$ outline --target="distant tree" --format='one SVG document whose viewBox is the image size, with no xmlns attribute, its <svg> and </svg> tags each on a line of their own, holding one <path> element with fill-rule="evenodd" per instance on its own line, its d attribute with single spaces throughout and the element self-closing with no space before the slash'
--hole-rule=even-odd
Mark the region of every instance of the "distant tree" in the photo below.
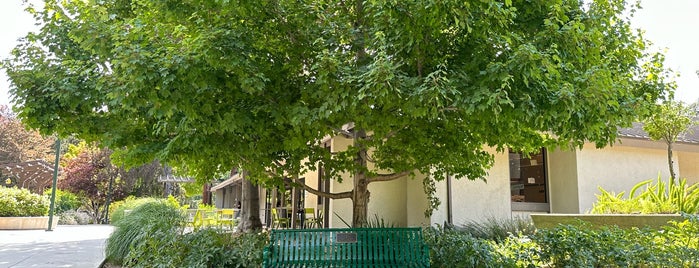
<svg viewBox="0 0 699 268">
<path fill-rule="evenodd" d="M 95 222 L 102 222 L 106 214 L 105 207 L 108 196 L 111 202 L 120 200 L 129 195 L 140 196 L 162 196 L 163 186 L 157 182 L 157 178 L 162 175 L 163 167 L 156 161 L 128 169 L 114 165 L 111 160 L 112 151 L 107 148 L 102 148 L 82 142 L 76 145 L 70 145 L 63 162 L 63 174 L 59 182 L 59 187 L 75 193 L 84 198 L 84 208 L 88 210 Z M 112 183 L 112 192 L 108 191 L 110 182 Z"/>
<path fill-rule="evenodd" d="M 119 200 L 125 198 L 124 183 L 118 179 L 117 170 L 110 164 L 109 157 L 110 151 L 106 149 L 86 149 L 76 153 L 74 158 L 66 159 L 63 169 L 63 175 L 59 183 L 59 188 L 75 193 L 81 197 L 83 201 L 83 208 L 87 210 L 92 217 L 95 223 L 101 223 L 105 216 L 105 212 L 104 208 L 109 194 L 113 200 Z M 109 191 L 110 180 L 113 183 L 111 193 Z"/>
<path fill-rule="evenodd" d="M 670 182 L 673 183 L 676 178 L 672 157 L 673 157 L 673 144 L 679 140 L 684 134 L 691 130 L 692 126 L 696 125 L 695 117 L 697 116 L 696 108 L 696 104 L 692 105 L 687 105 L 682 102 L 676 101 L 667 101 L 656 105 L 651 111 L 650 115 L 645 118 L 643 128 L 649 135 L 652 140 L 660 140 L 665 142 L 667 146 L 668 164 L 671 178 Z"/>
<path fill-rule="evenodd" d="M 17 163 L 33 160 L 45 160 L 51 164 L 55 154 L 55 138 L 50 136 L 42 136 L 37 130 L 29 130 L 6 105 L 0 105 L 0 164 Z"/>
</svg>

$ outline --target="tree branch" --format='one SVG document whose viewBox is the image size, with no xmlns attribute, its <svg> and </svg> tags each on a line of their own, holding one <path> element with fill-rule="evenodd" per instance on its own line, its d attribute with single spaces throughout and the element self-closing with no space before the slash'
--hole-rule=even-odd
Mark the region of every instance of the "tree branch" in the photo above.
<svg viewBox="0 0 699 268">
<path fill-rule="evenodd" d="M 391 181 L 410 174 L 412 172 L 410 171 L 403 171 L 398 173 L 386 174 L 378 175 L 374 177 L 368 178 L 368 182 L 390 181 Z"/>
<path fill-rule="evenodd" d="M 345 137 L 346 138 L 351 138 L 353 137 L 353 133 L 347 130 L 344 130 L 342 129 L 329 126 L 328 126 L 329 128 Z"/>
<path fill-rule="evenodd" d="M 303 182 L 297 178 L 293 178 L 294 183 L 298 184 L 299 185 L 305 190 L 309 192 L 318 196 L 334 199 L 340 199 L 351 198 L 352 196 L 352 191 L 343 192 L 337 193 L 333 193 L 323 192 L 315 189 L 307 185 Z"/>
</svg>

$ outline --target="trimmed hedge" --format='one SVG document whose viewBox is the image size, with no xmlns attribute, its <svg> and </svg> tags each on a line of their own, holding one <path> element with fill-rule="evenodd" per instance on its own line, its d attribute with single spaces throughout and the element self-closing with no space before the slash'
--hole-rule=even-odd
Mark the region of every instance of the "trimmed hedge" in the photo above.
<svg viewBox="0 0 699 268">
<path fill-rule="evenodd" d="M 47 216 L 49 211 L 49 201 L 41 195 L 31 193 L 30 191 L 26 189 L 13 187 L 14 188 L 9 188 L 0 186 L 0 217 L 24 217 L 43 216 Z"/>
</svg>

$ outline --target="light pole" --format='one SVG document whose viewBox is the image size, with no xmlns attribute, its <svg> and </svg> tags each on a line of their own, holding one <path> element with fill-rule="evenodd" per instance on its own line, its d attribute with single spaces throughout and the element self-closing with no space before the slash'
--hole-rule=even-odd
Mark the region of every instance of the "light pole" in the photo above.
<svg viewBox="0 0 699 268">
<path fill-rule="evenodd" d="M 53 179 L 51 195 L 50 202 L 49 219 L 48 226 L 46 231 L 52 231 L 53 218 L 55 210 L 55 203 L 56 189 L 58 170 L 59 166 L 60 152 L 60 138 L 56 138 L 56 152 L 54 170 L 53 175 Z"/>
</svg>

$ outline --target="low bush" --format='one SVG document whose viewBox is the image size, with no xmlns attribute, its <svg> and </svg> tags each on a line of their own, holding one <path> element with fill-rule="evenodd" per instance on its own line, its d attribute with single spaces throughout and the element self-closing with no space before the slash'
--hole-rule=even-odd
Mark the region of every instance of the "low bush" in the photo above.
<svg viewBox="0 0 699 268">
<path fill-rule="evenodd" d="M 165 200 L 155 200 L 151 202 L 144 203 L 134 208 L 128 216 L 114 222 L 115 230 L 107 240 L 106 247 L 106 257 L 110 262 L 118 264 L 126 264 L 130 267 L 136 261 L 144 254 L 151 254 L 169 250 L 168 243 L 171 243 L 175 235 L 183 233 L 183 228 L 185 224 L 185 217 L 182 210 Z"/>
<path fill-rule="evenodd" d="M 49 201 L 41 195 L 35 194 L 26 189 L 13 187 L 11 188 L 0 186 L 0 217 L 21 217 L 44 216 L 48 216 L 49 205 Z"/>
<path fill-rule="evenodd" d="M 82 205 L 82 201 L 78 196 L 71 192 L 58 189 L 56 189 L 55 204 L 54 203 L 55 214 L 62 214 L 68 211 L 75 211 L 79 209 Z M 50 200 L 51 191 L 45 191 L 44 195 L 46 199 Z"/>
<path fill-rule="evenodd" d="M 497 245 L 494 241 L 485 239 L 479 239 L 466 232 L 447 228 L 434 228 L 428 229 L 425 233 L 425 241 L 429 248 L 432 267 L 512 267 L 515 263 L 515 261 L 502 254 L 501 251 L 497 250 Z"/>
<path fill-rule="evenodd" d="M 83 225 L 92 223 L 92 217 L 88 213 L 81 211 L 72 210 L 68 210 L 58 214 L 58 224 L 63 225 Z"/>
<path fill-rule="evenodd" d="M 699 215 L 685 215 L 686 220 L 679 222 L 672 222 L 661 230 L 645 229 L 622 229 L 615 226 L 596 228 L 581 222 L 577 224 L 563 225 L 550 229 L 539 229 L 533 235 L 512 234 L 502 240 L 475 238 L 468 232 L 455 229 L 432 228 L 425 231 L 425 240 L 430 249 L 431 263 L 433 267 L 699 267 Z"/>
</svg>

